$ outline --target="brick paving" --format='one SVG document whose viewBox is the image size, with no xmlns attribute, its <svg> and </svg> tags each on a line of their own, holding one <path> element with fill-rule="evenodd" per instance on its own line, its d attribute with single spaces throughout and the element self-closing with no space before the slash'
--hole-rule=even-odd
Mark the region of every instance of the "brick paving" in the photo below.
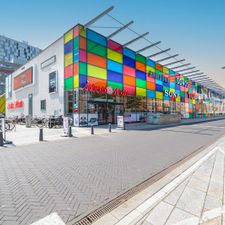
<svg viewBox="0 0 225 225">
<path fill-rule="evenodd" d="M 86 137 L 81 139 L 75 138 L 63 141 L 57 141 L 11 148 L 0 149 L 0 224 L 21 225 L 30 224 L 54 212 L 58 213 L 64 222 L 69 225 L 74 223 L 78 218 L 84 215 L 91 210 L 107 202 L 132 187 L 179 160 L 188 155 L 198 148 L 216 139 L 224 132 L 225 126 L 225 120 L 197 125 L 192 125 L 152 131 L 131 131 L 124 133 L 105 134 L 92 137 Z"/>
</svg>

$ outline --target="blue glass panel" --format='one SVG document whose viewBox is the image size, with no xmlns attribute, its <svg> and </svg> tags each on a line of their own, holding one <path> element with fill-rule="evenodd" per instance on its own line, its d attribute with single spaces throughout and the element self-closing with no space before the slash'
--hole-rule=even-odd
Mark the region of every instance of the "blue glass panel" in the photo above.
<svg viewBox="0 0 225 225">
<path fill-rule="evenodd" d="M 109 81 L 120 83 L 123 83 L 123 75 L 119 73 L 112 71 L 108 70 L 107 79 Z"/>
<path fill-rule="evenodd" d="M 147 65 L 152 67 L 155 68 L 155 62 L 150 59 L 147 59 Z"/>
<path fill-rule="evenodd" d="M 75 53 L 74 51 L 74 62 L 78 62 L 79 60 L 79 54 L 77 50 Z"/>
<path fill-rule="evenodd" d="M 123 73 L 123 69 L 122 64 L 115 62 L 111 60 L 107 60 L 108 71 L 109 70 L 114 71 L 119 73 Z"/>
<path fill-rule="evenodd" d="M 156 91 L 158 91 L 162 92 L 163 90 L 163 86 L 161 85 L 156 84 Z"/>
<path fill-rule="evenodd" d="M 86 85 L 87 81 L 87 76 L 83 75 L 80 74 L 79 77 L 79 87 L 84 87 Z"/>
<path fill-rule="evenodd" d="M 146 73 L 142 71 L 138 70 L 136 70 L 136 78 L 144 80 L 146 80 Z"/>
<path fill-rule="evenodd" d="M 175 83 L 171 82 L 170 83 L 170 87 L 175 89 Z"/>
<path fill-rule="evenodd" d="M 136 61 L 135 60 L 128 57 L 124 55 L 123 58 L 123 64 L 133 68 L 137 67 L 136 66 Z"/>
<path fill-rule="evenodd" d="M 163 86 L 167 87 L 171 86 L 169 84 L 169 82 L 163 82 Z"/>
<path fill-rule="evenodd" d="M 185 102 L 185 97 L 180 97 L 180 101 L 183 102 Z"/>
<path fill-rule="evenodd" d="M 68 53 L 72 52 L 73 48 L 73 41 L 74 40 L 70 41 L 64 45 L 64 54 L 68 54 Z"/>
<path fill-rule="evenodd" d="M 170 97 L 169 96 L 165 96 L 164 94 L 164 100 L 170 100 Z"/>
<path fill-rule="evenodd" d="M 163 85 L 163 82 L 160 80 L 156 80 L 156 84 L 161 85 Z"/>
<path fill-rule="evenodd" d="M 180 90 L 180 86 L 176 84 L 175 83 L 175 88 L 176 90 Z"/>
<path fill-rule="evenodd" d="M 175 72 L 171 70 L 169 71 L 170 75 L 175 75 Z"/>
<path fill-rule="evenodd" d="M 155 98 L 155 91 L 149 90 L 147 90 L 147 97 L 150 98 Z"/>
<path fill-rule="evenodd" d="M 133 51 L 127 48 L 125 48 L 124 47 L 123 52 L 124 55 L 129 57 L 133 59 L 136 59 L 136 53 Z"/>
<path fill-rule="evenodd" d="M 93 41 L 101 45 L 106 46 L 107 44 L 107 39 L 103 36 L 91 30 L 87 29 L 87 37 L 88 39 Z"/>
</svg>

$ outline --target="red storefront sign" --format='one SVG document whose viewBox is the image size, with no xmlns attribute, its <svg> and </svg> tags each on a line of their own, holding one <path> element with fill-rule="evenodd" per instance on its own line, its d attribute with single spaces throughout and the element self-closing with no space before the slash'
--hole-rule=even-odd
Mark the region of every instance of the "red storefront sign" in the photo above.
<svg viewBox="0 0 225 225">
<path fill-rule="evenodd" d="M 18 101 L 8 103 L 7 108 L 9 109 L 22 108 L 23 106 L 23 101 L 21 100 L 16 100 Z"/>
<path fill-rule="evenodd" d="M 13 85 L 14 83 L 14 90 L 15 90 L 28 85 L 32 83 L 33 83 L 33 67 L 31 67 L 25 71 L 14 78 Z"/>
<path fill-rule="evenodd" d="M 107 87 L 100 87 L 96 86 L 93 84 L 87 83 L 83 89 L 84 90 L 91 92 L 95 92 L 99 94 L 103 94 L 116 95 L 121 97 L 123 96 L 127 96 L 128 92 L 125 90 L 121 90 L 118 88 L 113 89 L 113 88 L 109 86 Z"/>
</svg>

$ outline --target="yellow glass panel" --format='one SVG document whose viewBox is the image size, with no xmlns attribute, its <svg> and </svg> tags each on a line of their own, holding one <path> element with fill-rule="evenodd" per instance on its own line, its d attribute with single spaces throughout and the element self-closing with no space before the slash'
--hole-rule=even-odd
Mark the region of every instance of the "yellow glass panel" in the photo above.
<svg viewBox="0 0 225 225">
<path fill-rule="evenodd" d="M 64 37 L 64 43 L 66 43 L 73 39 L 73 30 L 71 30 L 65 34 Z"/>
<path fill-rule="evenodd" d="M 110 59 L 114 61 L 118 62 L 122 64 L 122 54 L 119 53 L 110 49 L 107 49 L 108 57 Z"/>
<path fill-rule="evenodd" d="M 156 90 L 156 99 L 163 99 L 163 93 L 161 92 L 157 92 Z"/>
<path fill-rule="evenodd" d="M 94 77 L 97 78 L 106 80 L 107 78 L 107 73 L 106 69 L 103 69 L 95 66 L 89 65 L 88 66 L 88 76 Z"/>
<path fill-rule="evenodd" d="M 72 64 L 73 62 L 73 55 L 74 54 L 70 53 L 66 55 L 65 56 L 65 67 Z"/>
<path fill-rule="evenodd" d="M 137 87 L 136 88 L 136 95 L 139 96 L 146 96 L 146 89 L 141 88 Z"/>
<path fill-rule="evenodd" d="M 169 74 L 169 69 L 164 67 L 163 68 L 163 73 Z"/>
<path fill-rule="evenodd" d="M 147 65 L 146 67 L 146 71 L 147 73 L 150 72 L 155 72 L 155 68 L 151 67 Z"/>
<path fill-rule="evenodd" d="M 74 88 L 78 88 L 79 86 L 79 77 L 80 76 L 76 75 L 74 77 Z"/>
<path fill-rule="evenodd" d="M 176 102 L 180 102 L 180 97 L 179 95 L 176 99 Z"/>
<path fill-rule="evenodd" d="M 80 26 L 79 29 L 79 35 L 83 37 L 86 37 L 86 31 L 83 26 Z"/>
</svg>

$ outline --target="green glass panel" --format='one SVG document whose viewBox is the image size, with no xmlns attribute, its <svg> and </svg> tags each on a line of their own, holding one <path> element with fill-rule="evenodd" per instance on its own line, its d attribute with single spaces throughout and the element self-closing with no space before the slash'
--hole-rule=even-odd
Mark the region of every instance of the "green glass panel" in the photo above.
<svg viewBox="0 0 225 225">
<path fill-rule="evenodd" d="M 137 79 L 136 80 L 136 85 L 137 87 L 146 88 L 146 81 L 145 80 Z"/>
<path fill-rule="evenodd" d="M 145 64 L 146 64 L 146 58 L 143 56 L 139 54 L 136 55 L 136 60 Z"/>
<path fill-rule="evenodd" d="M 168 87 L 163 86 L 163 88 L 164 92 L 165 90 L 170 91 L 170 88 Z"/>
<path fill-rule="evenodd" d="M 119 83 L 108 81 L 108 86 L 111 86 L 113 88 L 118 88 L 122 90 L 123 86 L 121 83 Z"/>
<path fill-rule="evenodd" d="M 79 48 L 79 40 L 78 36 L 74 38 L 74 50 Z"/>
<path fill-rule="evenodd" d="M 163 73 L 162 71 L 156 70 L 155 71 L 156 73 L 160 75 L 164 74 Z"/>
<path fill-rule="evenodd" d="M 87 64 L 82 62 L 79 62 L 79 74 L 87 75 Z"/>
<path fill-rule="evenodd" d="M 185 97 L 185 92 L 181 91 L 180 90 L 180 95 L 181 97 Z"/>
<path fill-rule="evenodd" d="M 68 77 L 70 78 L 66 78 L 64 81 L 64 88 L 65 90 L 69 90 L 73 89 L 74 84 L 73 83 L 73 77 Z"/>
<path fill-rule="evenodd" d="M 88 52 L 91 52 L 92 53 L 106 58 L 107 54 L 107 48 L 98 44 L 96 44 L 96 43 L 89 40 L 88 39 L 87 48 Z"/>
</svg>

